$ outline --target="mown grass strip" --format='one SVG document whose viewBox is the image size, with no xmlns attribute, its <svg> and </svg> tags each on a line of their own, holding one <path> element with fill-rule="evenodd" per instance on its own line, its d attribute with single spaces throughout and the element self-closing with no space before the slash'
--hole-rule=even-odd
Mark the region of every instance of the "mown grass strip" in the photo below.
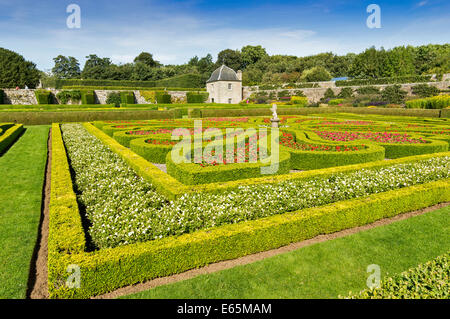
<svg viewBox="0 0 450 319">
<path fill-rule="evenodd" d="M 0 249 L 0 298 L 25 298 L 26 294 L 30 263 L 37 238 L 41 210 L 42 190 L 44 181 L 47 150 L 48 126 L 28 127 L 24 134 L 0 159 L 0 175 L 2 180 L 0 184 L 0 245 L 3 249 Z"/>
<path fill-rule="evenodd" d="M 355 234 L 302 248 L 295 251 L 272 257 L 255 263 L 237 267 L 211 274 L 203 275 L 187 280 L 122 297 L 123 298 L 260 298 L 336 298 L 340 295 L 348 295 L 349 291 L 357 292 L 366 288 L 367 266 L 371 264 L 380 265 L 382 277 L 399 273 L 444 253 L 450 249 L 450 243 L 447 238 L 450 230 L 450 206 L 438 210 Z"/>
</svg>

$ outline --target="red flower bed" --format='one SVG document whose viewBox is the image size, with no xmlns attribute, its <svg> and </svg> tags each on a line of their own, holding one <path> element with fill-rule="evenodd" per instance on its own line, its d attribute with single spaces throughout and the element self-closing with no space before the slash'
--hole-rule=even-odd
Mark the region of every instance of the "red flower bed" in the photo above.
<svg viewBox="0 0 450 319">
<path fill-rule="evenodd" d="M 357 146 L 338 146 L 318 145 L 308 144 L 296 142 L 294 136 L 289 133 L 283 132 L 280 138 L 280 144 L 287 147 L 297 150 L 310 151 L 334 151 L 338 152 L 347 151 L 357 151 L 361 149 Z M 364 147 L 364 145 L 361 146 Z"/>
<path fill-rule="evenodd" d="M 322 125 L 326 125 L 330 126 L 337 125 L 370 125 L 374 123 L 375 122 L 369 121 L 353 121 L 349 120 L 347 121 L 343 121 L 339 122 L 333 121 L 323 121 L 318 124 Z"/>
<path fill-rule="evenodd" d="M 421 138 L 412 138 L 407 134 L 398 133 L 382 132 L 347 132 L 345 131 L 339 132 L 319 131 L 315 131 L 320 137 L 327 140 L 347 142 L 345 141 L 352 141 L 362 139 L 366 139 L 377 142 L 382 143 L 396 143 L 407 144 L 428 143 Z"/>
</svg>

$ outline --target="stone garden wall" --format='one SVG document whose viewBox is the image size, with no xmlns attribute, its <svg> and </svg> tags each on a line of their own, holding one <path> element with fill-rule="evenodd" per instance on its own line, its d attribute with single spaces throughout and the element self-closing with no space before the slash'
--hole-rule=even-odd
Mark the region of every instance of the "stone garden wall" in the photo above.
<svg viewBox="0 0 450 319">
<path fill-rule="evenodd" d="M 314 103 L 319 101 L 324 95 L 325 91 L 329 88 L 331 88 L 335 94 L 339 93 L 343 87 L 336 87 L 334 82 L 316 82 L 322 87 L 314 88 L 303 88 L 287 89 L 283 88 L 271 90 L 264 90 L 264 92 L 271 93 L 271 92 L 288 91 L 292 94 L 296 91 L 301 90 L 308 99 L 308 101 Z M 441 90 L 448 89 L 450 82 L 450 76 L 442 79 L 445 81 L 435 82 L 430 82 L 425 84 L 434 86 Z M 243 99 L 249 98 L 251 94 L 259 92 L 259 89 L 256 85 L 251 87 L 247 86 L 243 88 Z M 412 95 L 412 87 L 422 83 L 409 83 L 407 84 L 400 84 L 403 90 L 407 91 L 409 96 Z M 385 84 L 381 85 L 370 85 L 381 89 L 394 84 Z M 362 86 L 348 86 L 355 90 Z"/>
<path fill-rule="evenodd" d="M 0 101 L 0 104 L 25 105 L 37 104 L 37 102 L 34 91 L 36 90 L 31 89 L 18 89 L 20 90 L 12 89 L 3 89 L 5 94 L 4 101 Z M 118 90 L 95 90 L 96 104 L 105 104 L 109 93 L 114 92 L 121 92 Z M 179 101 L 186 100 L 186 91 L 168 91 L 174 101 L 175 102 Z M 137 104 L 152 104 L 146 101 L 140 94 L 139 90 L 135 90 L 134 93 Z M 59 104 L 59 102 L 56 98 L 57 92 L 63 91 L 59 89 L 47 89 L 52 92 L 53 96 L 56 100 Z M 80 102 L 74 104 L 82 104 Z M 68 104 L 72 104 L 70 101 Z"/>
<path fill-rule="evenodd" d="M 308 101 L 313 103 L 317 102 L 321 99 L 328 88 L 331 88 L 337 95 L 343 87 L 336 87 L 334 82 L 318 82 L 321 87 L 315 88 L 306 88 L 286 89 L 282 88 L 274 90 L 263 90 L 270 94 L 270 92 L 289 91 L 292 95 L 296 91 L 301 90 L 308 99 Z M 33 89 L 21 89 L 17 90 L 13 89 L 4 89 L 5 96 L 4 101 L 0 101 L 0 104 L 24 105 L 37 104 L 37 101 Z M 95 90 L 96 100 L 96 104 L 106 104 L 108 94 L 112 92 L 121 92 L 117 90 Z M 441 82 L 429 82 L 428 84 L 436 87 L 442 90 L 448 89 L 450 84 L 450 75 L 446 75 Z M 167 91 L 171 95 L 174 103 L 180 102 L 186 100 L 186 91 Z M 243 95 L 243 99 L 249 98 L 251 94 L 259 91 L 258 86 L 249 87 L 247 86 L 242 88 Z M 138 90 L 132 92 L 134 92 L 137 104 L 152 104 L 143 98 Z M 412 94 L 412 87 L 419 83 L 409 83 L 407 84 L 401 84 L 403 90 L 407 91 L 409 96 Z M 57 93 L 61 91 L 60 89 L 49 89 L 55 98 Z M 371 85 L 383 89 L 391 84 L 385 84 L 383 85 Z M 349 86 L 355 90 L 361 86 Z"/>
</svg>

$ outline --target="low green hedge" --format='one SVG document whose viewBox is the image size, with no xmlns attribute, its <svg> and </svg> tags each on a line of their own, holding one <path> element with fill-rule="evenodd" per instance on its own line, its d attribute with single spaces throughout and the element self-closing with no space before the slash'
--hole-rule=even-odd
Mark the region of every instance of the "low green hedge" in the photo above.
<svg viewBox="0 0 450 319">
<path fill-rule="evenodd" d="M 223 260 L 232 259 L 246 255 L 280 247 L 287 244 L 312 238 L 318 235 L 331 233 L 345 229 L 364 225 L 380 219 L 419 209 L 450 200 L 450 180 L 443 180 L 372 195 L 366 197 L 269 217 L 247 222 L 232 224 L 173 237 L 141 243 L 126 245 L 111 249 L 105 249 L 93 252 L 85 252 L 85 243 L 82 224 L 71 182 L 68 164 L 58 125 L 53 125 L 53 145 L 52 174 L 48 247 L 48 283 L 50 298 L 86 298 L 115 290 L 123 286 L 174 274 Z M 80 288 L 69 288 L 64 284 L 70 274 L 67 270 L 69 265 L 80 266 L 81 282 Z M 130 152 L 124 146 L 122 152 Z M 86 125 L 87 129 L 95 127 Z M 102 133 L 107 138 L 112 139 Z"/>
<path fill-rule="evenodd" d="M 256 163 L 236 163 L 224 165 L 203 167 L 194 163 L 183 163 L 177 164 L 173 162 L 171 153 L 168 153 L 166 157 L 167 173 L 185 185 L 194 185 L 230 181 L 265 176 L 261 174 L 261 168 L 269 165 L 260 162 Z M 290 153 L 281 151 L 279 153 L 278 168 L 275 174 L 287 174 L 290 170 Z"/>
<path fill-rule="evenodd" d="M 16 125 L 10 124 L 5 123 L 0 125 L 0 154 L 2 154 L 7 148 L 13 144 L 24 130 L 25 130 L 22 124 L 14 124 Z"/>
<path fill-rule="evenodd" d="M 132 129 L 134 130 L 127 130 L 113 131 L 112 137 L 122 145 L 126 147 L 130 147 L 130 142 L 135 139 L 139 139 L 144 137 L 147 139 L 151 138 L 153 139 L 170 140 L 171 138 L 171 133 L 161 133 L 148 135 L 144 135 L 128 134 L 128 132 L 135 131 L 140 131 L 141 129 L 136 130 Z M 148 130 L 158 130 L 159 128 L 149 126 L 145 129 Z"/>
<path fill-rule="evenodd" d="M 128 131 L 146 129 L 152 129 L 152 128 L 144 124 L 114 124 L 110 125 L 105 125 L 101 128 L 103 132 L 112 137 L 113 136 L 115 132 Z"/>
<path fill-rule="evenodd" d="M 440 117 L 440 110 L 418 109 L 402 109 L 376 108 L 342 107 L 319 107 L 291 108 L 285 107 L 287 108 L 279 108 L 277 112 L 279 116 L 282 115 L 301 115 L 327 113 L 343 113 L 370 114 L 374 114 L 392 116 L 409 116 L 432 117 Z M 248 108 L 225 109 L 211 108 L 199 109 L 202 118 L 211 117 L 227 117 L 250 116 L 271 116 L 272 113 L 269 107 L 259 109 L 255 108 L 248 109 Z"/>
<path fill-rule="evenodd" d="M 132 139 L 129 144 L 132 151 L 141 156 L 146 160 L 151 163 L 155 163 L 166 164 L 166 157 L 173 147 L 172 145 L 155 145 L 144 142 L 150 138 L 148 137 L 142 138 Z"/>
<path fill-rule="evenodd" d="M 429 98 L 416 99 L 410 100 L 406 102 L 406 107 L 409 108 L 415 108 L 436 109 L 442 109 L 446 108 L 450 106 L 450 95 L 439 95 L 441 96 L 427 97 Z"/>
<path fill-rule="evenodd" d="M 159 87 L 203 88 L 205 85 L 205 81 L 202 75 L 198 74 L 183 74 L 169 78 L 153 81 L 140 81 L 118 80 L 87 79 L 43 79 L 42 82 L 43 87 L 51 88 L 49 87 L 60 88 L 68 86 L 73 87 L 73 86 L 92 87 L 92 86 L 99 87 L 99 86 L 106 87 L 112 86 L 119 87 L 128 87 L 126 88 L 142 87 L 148 88 Z"/>
<path fill-rule="evenodd" d="M 154 104 L 131 104 L 121 103 L 120 106 L 120 108 L 143 108 L 151 110 L 158 110 L 158 105 Z"/>
<path fill-rule="evenodd" d="M 129 86 L 64 86 L 61 88 L 66 89 L 77 89 L 100 90 L 104 91 L 105 90 L 131 90 L 135 91 L 144 90 L 148 90 L 150 89 L 156 91 L 161 91 L 165 90 L 170 91 L 176 91 L 180 92 L 195 91 L 195 92 L 200 91 L 206 91 L 206 89 L 204 88 L 194 88 L 172 87 L 141 87 L 135 86 L 137 87 Z"/>
<path fill-rule="evenodd" d="M 335 151 L 310 151 L 298 150 L 281 145 L 280 148 L 291 153 L 291 166 L 293 169 L 306 170 L 316 169 L 362 163 L 383 160 L 385 153 L 383 148 L 375 145 L 369 145 L 364 149 L 356 151 L 339 152 Z M 361 146 L 361 144 L 351 143 L 338 143 L 320 142 L 320 144 L 316 141 L 310 139 L 304 132 L 296 131 L 282 130 L 294 135 L 297 142 L 316 145 L 339 146 Z"/>
<path fill-rule="evenodd" d="M 28 125 L 46 125 L 54 123 L 71 122 L 87 122 L 103 120 L 132 120 L 169 119 L 180 118 L 179 112 L 172 110 L 165 111 L 149 110 L 130 110 L 110 107 L 108 110 L 82 110 L 76 109 L 68 111 L 16 111 L 0 112 L 0 122 L 11 122 L 16 121 Z"/>
<path fill-rule="evenodd" d="M 196 92 L 187 92 L 186 95 L 187 103 L 203 103 L 208 99 L 209 93 L 203 92 L 204 93 Z"/>
</svg>

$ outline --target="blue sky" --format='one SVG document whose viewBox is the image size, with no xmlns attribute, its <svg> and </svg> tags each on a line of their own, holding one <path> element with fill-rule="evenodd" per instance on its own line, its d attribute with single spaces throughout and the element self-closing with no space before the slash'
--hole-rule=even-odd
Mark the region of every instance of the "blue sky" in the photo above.
<svg viewBox="0 0 450 319">
<path fill-rule="evenodd" d="M 38 0 L 0 0 L 0 46 L 20 53 L 37 64 L 41 70 L 52 69 L 53 59 L 58 54 L 76 56 L 83 66 L 87 54 L 96 54 L 103 57 L 109 57 L 116 63 L 131 62 L 136 55 L 143 51 L 151 52 L 155 58 L 165 64 L 178 64 L 187 62 L 194 55 L 203 56 L 210 52 L 215 59 L 218 52 L 226 48 L 239 49 L 246 44 L 261 45 L 266 48 L 269 54 L 285 54 L 303 56 L 330 51 L 340 54 L 359 52 L 370 46 L 389 48 L 400 45 L 414 45 L 450 42 L 450 0 L 386 1 L 349 1 L 345 0 L 333 1 L 322 0 L 310 1 L 227 1 L 207 1 L 193 0 L 189 1 L 99 0 Z M 71 2 L 81 7 L 81 29 L 69 29 L 66 25 L 66 8 Z M 373 3 L 381 7 L 381 29 L 370 29 L 366 26 L 367 6 Z"/>
</svg>

